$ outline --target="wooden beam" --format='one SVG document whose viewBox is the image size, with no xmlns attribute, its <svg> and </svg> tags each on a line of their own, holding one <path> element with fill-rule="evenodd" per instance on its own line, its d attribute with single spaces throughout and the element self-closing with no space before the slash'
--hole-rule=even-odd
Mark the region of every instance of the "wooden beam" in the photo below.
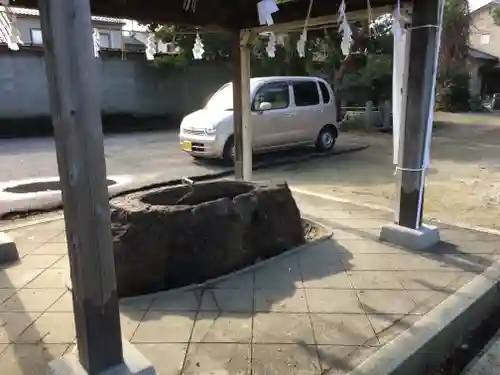
<svg viewBox="0 0 500 375">
<path fill-rule="evenodd" d="M 304 27 L 305 21 L 305 15 L 303 18 L 296 21 L 275 23 L 274 25 L 268 26 L 259 26 L 251 29 L 252 31 L 257 33 L 266 32 L 287 32 L 300 30 Z M 338 13 L 336 10 L 334 13 L 324 16 L 320 16 L 311 18 L 308 23 L 308 27 L 312 28 L 325 26 L 326 27 L 331 27 L 338 24 Z M 350 22 L 363 20 L 367 19 L 367 10 L 362 10 L 360 11 L 355 11 L 347 12 L 347 17 Z M 393 8 L 392 6 L 382 6 L 384 7 L 379 7 L 372 10 L 373 17 L 377 17 L 384 14 L 392 12 Z"/>
<path fill-rule="evenodd" d="M 143 23 L 154 23 L 184 25 L 217 27 L 229 30 L 238 30 L 259 27 L 257 8 L 257 0 L 197 0 L 196 12 L 183 10 L 183 0 L 172 0 L 161 2 L 157 0 L 91 0 L 92 14 L 98 15 L 138 20 Z M 274 15 L 275 23 L 303 22 L 307 14 L 309 0 L 296 0 L 279 4 L 280 10 Z M 313 5 L 311 18 L 324 17 L 336 17 L 341 0 L 315 0 Z M 347 5 L 347 12 L 359 11 L 365 14 L 366 19 L 367 5 L 366 0 L 348 0 Z M 397 0 L 369 0 L 373 9 L 386 6 L 393 7 L 397 4 Z M 36 7 L 36 0 L 11 0 L 14 6 L 27 7 Z M 409 1 L 401 1 L 406 4 Z"/>
<path fill-rule="evenodd" d="M 96 62 L 93 52 L 92 30 L 89 0 L 39 0 L 41 23 L 44 40 L 46 69 L 55 139 L 58 166 L 61 183 L 73 292 L 73 299 L 79 358 L 82 365 L 92 375 L 122 363 L 122 346 L 110 222 L 110 215 L 100 108 L 100 88 Z"/>
</svg>

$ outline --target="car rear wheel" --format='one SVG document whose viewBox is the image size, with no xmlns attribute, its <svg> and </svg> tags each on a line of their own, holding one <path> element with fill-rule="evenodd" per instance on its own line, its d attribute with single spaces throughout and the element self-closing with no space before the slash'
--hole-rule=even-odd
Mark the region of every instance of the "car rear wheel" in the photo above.
<svg viewBox="0 0 500 375">
<path fill-rule="evenodd" d="M 334 147 L 338 135 L 337 130 L 334 126 L 328 125 L 321 129 L 316 142 L 316 146 L 317 150 L 323 152 L 330 151 Z"/>
</svg>

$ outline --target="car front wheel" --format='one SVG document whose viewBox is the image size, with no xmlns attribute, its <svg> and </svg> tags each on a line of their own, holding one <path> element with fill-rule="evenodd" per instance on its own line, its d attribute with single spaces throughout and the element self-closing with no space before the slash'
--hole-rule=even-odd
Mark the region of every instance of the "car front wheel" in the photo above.
<svg viewBox="0 0 500 375">
<path fill-rule="evenodd" d="M 330 151 L 334 146 L 336 142 L 337 136 L 337 131 L 335 127 L 331 126 L 326 126 L 322 128 L 319 134 L 316 142 L 316 146 L 317 150 L 323 152 Z"/>
</svg>

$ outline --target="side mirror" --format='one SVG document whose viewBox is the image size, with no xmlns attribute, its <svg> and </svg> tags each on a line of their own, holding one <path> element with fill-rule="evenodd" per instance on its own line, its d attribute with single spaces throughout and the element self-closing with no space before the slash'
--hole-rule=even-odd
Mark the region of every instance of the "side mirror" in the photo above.
<svg viewBox="0 0 500 375">
<path fill-rule="evenodd" d="M 272 109 L 272 104 L 268 102 L 264 102 L 260 103 L 258 110 L 262 111 L 266 111 Z"/>
</svg>

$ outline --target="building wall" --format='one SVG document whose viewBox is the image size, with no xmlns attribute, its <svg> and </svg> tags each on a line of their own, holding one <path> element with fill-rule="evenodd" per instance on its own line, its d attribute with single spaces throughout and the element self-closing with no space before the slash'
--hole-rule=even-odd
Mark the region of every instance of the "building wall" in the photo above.
<svg viewBox="0 0 500 375">
<path fill-rule="evenodd" d="M 123 60 L 118 56 L 112 57 L 102 52 L 102 58 L 94 60 L 98 67 L 102 98 L 102 109 L 104 114 L 127 114 L 141 116 L 168 115 L 178 117 L 200 108 L 211 93 L 224 83 L 231 80 L 228 65 L 200 61 L 183 70 L 172 68 L 158 68 L 146 60 L 143 54 L 127 54 L 127 60 Z M 17 52 L 9 51 L 5 48 L 0 50 L 0 112 L 0 119 L 19 118 L 31 118 L 41 116 L 49 116 L 49 102 L 42 49 L 23 49 Z"/>
<path fill-rule="evenodd" d="M 500 58 L 500 27 L 494 23 L 491 13 L 492 6 L 486 6 L 472 13 L 470 38 L 471 47 L 483 52 L 493 55 Z"/>
<path fill-rule="evenodd" d="M 25 45 L 32 45 L 31 34 L 31 29 L 40 29 L 40 19 L 36 17 L 17 16 L 17 22 L 16 24 L 19 30 L 21 37 L 21 39 Z M 105 32 L 109 32 L 111 44 L 110 48 L 118 49 L 122 49 L 122 31 L 123 25 L 116 23 L 93 22 L 93 27 L 101 31 Z"/>
</svg>

